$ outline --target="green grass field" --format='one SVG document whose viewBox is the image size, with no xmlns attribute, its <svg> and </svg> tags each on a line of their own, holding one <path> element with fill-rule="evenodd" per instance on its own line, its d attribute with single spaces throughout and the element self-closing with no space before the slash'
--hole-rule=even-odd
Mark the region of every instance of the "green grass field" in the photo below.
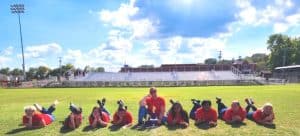
<svg viewBox="0 0 300 136">
<path fill-rule="evenodd" d="M 156 128 L 139 130 L 131 128 L 116 130 L 108 128 L 103 128 L 92 130 L 85 129 L 88 124 L 88 115 L 90 114 L 92 107 L 96 105 L 96 100 L 106 96 L 107 102 L 106 107 L 111 113 L 115 111 L 117 107 L 116 100 L 123 99 L 128 106 L 128 110 L 132 112 L 136 123 L 138 107 L 138 102 L 142 97 L 148 93 L 148 88 L 74 88 L 36 89 L 0 89 L 0 110 L 2 114 L 0 117 L 0 135 L 12 134 L 17 135 L 119 135 L 170 135 L 174 136 L 191 135 L 278 135 L 282 136 L 289 135 L 300 135 L 300 85 L 287 85 L 283 86 L 233 86 L 201 87 L 196 87 L 158 88 L 158 94 L 166 98 L 167 101 L 171 98 L 179 100 L 188 112 L 192 106 L 190 98 L 206 99 L 210 99 L 214 102 L 217 95 L 223 98 L 223 102 L 228 105 L 232 100 L 236 99 L 240 100 L 243 107 L 245 106 L 244 97 L 253 97 L 258 108 L 266 102 L 271 102 L 274 106 L 276 128 L 270 128 L 258 125 L 252 121 L 246 120 L 245 125 L 239 126 L 233 126 L 226 124 L 222 120 L 218 120 L 218 126 L 214 128 L 204 129 L 194 126 L 194 121 L 190 121 L 191 123 L 189 127 L 185 129 L 170 128 L 163 126 Z M 57 99 L 61 102 L 54 113 L 57 120 L 45 128 L 33 130 L 25 130 L 20 126 L 23 113 L 23 106 L 37 103 L 47 106 Z M 80 128 L 69 132 L 61 131 L 62 126 L 60 122 L 69 114 L 68 106 L 70 101 L 83 106 L 84 121 Z M 167 102 L 167 110 L 171 104 Z M 212 104 L 216 109 L 216 103 Z"/>
</svg>

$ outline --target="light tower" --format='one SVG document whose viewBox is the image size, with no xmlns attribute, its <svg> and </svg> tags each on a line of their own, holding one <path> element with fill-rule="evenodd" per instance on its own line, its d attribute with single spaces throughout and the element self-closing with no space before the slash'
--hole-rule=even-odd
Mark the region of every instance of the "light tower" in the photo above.
<svg viewBox="0 0 300 136">
<path fill-rule="evenodd" d="M 23 77 L 25 81 L 26 79 L 25 67 L 24 52 L 23 45 L 22 30 L 21 23 L 20 14 L 24 13 L 25 7 L 24 9 L 24 4 L 14 4 L 10 6 L 10 7 L 12 14 L 17 14 L 18 16 L 19 28 L 20 38 L 22 53 L 22 62 L 23 62 L 22 66 L 23 72 Z"/>
</svg>

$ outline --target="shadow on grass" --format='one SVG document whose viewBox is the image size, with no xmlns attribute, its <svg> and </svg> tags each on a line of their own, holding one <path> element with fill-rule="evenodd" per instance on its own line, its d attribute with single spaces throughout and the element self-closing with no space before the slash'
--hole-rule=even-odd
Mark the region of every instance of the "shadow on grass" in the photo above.
<svg viewBox="0 0 300 136">
<path fill-rule="evenodd" d="M 104 128 L 106 127 L 98 126 L 94 128 L 89 125 L 88 125 L 86 126 L 82 129 L 83 132 L 94 131 L 98 130 L 99 129 Z"/>
<path fill-rule="evenodd" d="M 67 133 L 74 131 L 74 129 L 71 129 L 64 126 L 63 125 L 60 129 L 60 133 L 64 134 Z"/>
<path fill-rule="evenodd" d="M 203 123 L 195 125 L 197 128 L 205 130 L 209 130 L 208 129 L 216 127 L 217 126 L 212 127 L 207 123 Z"/>
<path fill-rule="evenodd" d="M 155 126 L 141 125 L 135 124 L 137 125 L 132 126 L 130 129 L 136 130 L 139 131 L 149 131 L 153 129 L 155 129 L 161 126 Z"/>
<path fill-rule="evenodd" d="M 174 131 L 178 129 L 183 129 L 187 128 L 181 125 L 167 125 L 165 126 L 169 129 L 167 130 Z"/>
<path fill-rule="evenodd" d="M 111 125 L 110 127 L 109 125 L 109 130 L 112 131 L 117 131 L 121 129 L 123 127 L 119 125 Z"/>
<path fill-rule="evenodd" d="M 262 126 L 269 129 L 276 129 L 276 124 L 264 125 L 258 123 L 253 120 L 250 119 L 250 121 L 251 121 L 255 122 L 258 126 Z"/>
<path fill-rule="evenodd" d="M 276 125 L 275 124 L 269 125 L 263 125 L 259 124 L 257 125 L 262 126 L 269 129 L 276 129 Z"/>
<path fill-rule="evenodd" d="M 240 128 L 242 126 L 246 126 L 246 123 L 242 122 L 238 122 L 240 123 L 226 123 L 226 124 L 231 126 L 233 128 Z"/>
<path fill-rule="evenodd" d="M 20 128 L 18 128 L 11 130 L 5 134 L 16 134 L 20 132 L 27 131 L 31 131 L 36 129 L 31 129 L 24 127 Z"/>
</svg>

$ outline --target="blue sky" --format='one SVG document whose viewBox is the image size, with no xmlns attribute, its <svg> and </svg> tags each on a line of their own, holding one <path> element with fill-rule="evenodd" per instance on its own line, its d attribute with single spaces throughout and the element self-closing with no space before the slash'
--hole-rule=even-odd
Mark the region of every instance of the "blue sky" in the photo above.
<svg viewBox="0 0 300 136">
<path fill-rule="evenodd" d="M 222 51 L 224 59 L 238 58 L 238 56 L 248 56 L 254 53 L 268 53 L 266 42 L 269 35 L 276 33 L 286 34 L 290 36 L 300 36 L 300 2 L 296 0 L 194 0 L 166 0 L 162 1 L 150 0 L 92 0 L 88 1 L 58 0 L 8 0 L 0 2 L 0 67 L 21 68 L 22 63 L 19 32 L 17 16 L 10 13 L 10 4 L 21 3 L 25 4 L 25 13 L 21 15 L 24 44 L 26 69 L 43 65 L 52 68 L 58 67 L 58 58 L 62 57 L 63 64 L 71 63 L 78 67 L 82 68 L 88 65 L 94 67 L 104 66 L 107 71 L 117 71 L 125 62 L 133 67 L 145 64 L 151 64 L 155 65 L 175 63 L 201 63 L 205 58 L 218 57 L 218 51 Z"/>
</svg>

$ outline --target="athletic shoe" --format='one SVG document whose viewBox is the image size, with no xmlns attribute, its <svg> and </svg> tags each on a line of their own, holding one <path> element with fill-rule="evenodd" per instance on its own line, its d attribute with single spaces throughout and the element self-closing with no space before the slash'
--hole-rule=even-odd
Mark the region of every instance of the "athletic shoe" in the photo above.
<svg viewBox="0 0 300 136">
<path fill-rule="evenodd" d="M 59 104 L 59 101 L 57 100 L 55 100 L 51 106 L 55 106 L 54 107 L 58 104 Z"/>
<path fill-rule="evenodd" d="M 104 97 L 102 100 L 102 106 L 104 106 L 106 101 L 106 99 Z"/>
<path fill-rule="evenodd" d="M 254 102 L 252 98 L 251 97 L 249 100 L 249 104 L 250 102 L 253 106 Z"/>
<path fill-rule="evenodd" d="M 42 111 L 42 106 L 38 105 L 40 104 L 34 103 L 36 104 L 33 104 L 35 108 L 39 111 Z"/>
<path fill-rule="evenodd" d="M 251 105 L 251 103 L 249 99 L 247 98 L 246 97 L 245 102 L 248 104 L 246 105 Z"/>
<path fill-rule="evenodd" d="M 222 100 L 221 97 L 216 97 L 216 103 L 221 103 Z"/>
</svg>

